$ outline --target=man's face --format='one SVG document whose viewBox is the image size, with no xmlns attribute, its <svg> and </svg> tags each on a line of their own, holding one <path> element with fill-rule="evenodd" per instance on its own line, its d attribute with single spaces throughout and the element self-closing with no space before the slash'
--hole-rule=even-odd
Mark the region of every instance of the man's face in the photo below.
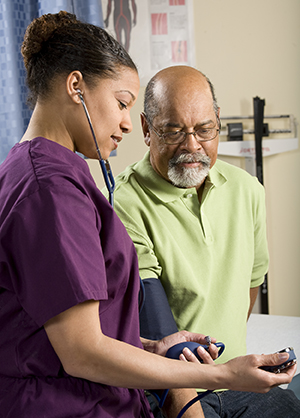
<svg viewBox="0 0 300 418">
<path fill-rule="evenodd" d="M 154 118 L 153 125 L 156 131 L 161 134 L 168 132 L 173 132 L 178 130 L 190 133 L 199 129 L 219 128 L 218 121 L 213 106 L 213 101 L 210 89 L 207 81 L 192 77 L 180 79 L 176 84 L 166 88 L 164 84 L 159 84 L 156 92 L 159 102 L 160 112 L 158 116 Z M 218 141 L 219 137 L 218 135 L 212 140 L 205 142 L 198 142 L 194 135 L 187 135 L 182 143 L 174 145 L 169 145 L 164 143 L 163 139 L 159 137 L 148 124 L 149 129 L 147 135 L 144 130 L 146 144 L 150 146 L 150 161 L 155 171 L 162 177 L 177 186 L 186 188 L 193 187 L 199 188 L 205 179 L 210 169 L 215 163 L 217 156 Z"/>
</svg>

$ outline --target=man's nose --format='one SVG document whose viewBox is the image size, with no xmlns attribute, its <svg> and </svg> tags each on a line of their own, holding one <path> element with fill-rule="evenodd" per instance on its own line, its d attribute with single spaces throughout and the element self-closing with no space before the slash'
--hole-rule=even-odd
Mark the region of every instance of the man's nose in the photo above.
<svg viewBox="0 0 300 418">
<path fill-rule="evenodd" d="M 186 135 L 184 140 L 181 145 L 182 147 L 190 152 L 194 152 L 202 148 L 202 146 L 200 142 L 196 139 L 196 133 L 194 132 L 186 132 Z"/>
</svg>

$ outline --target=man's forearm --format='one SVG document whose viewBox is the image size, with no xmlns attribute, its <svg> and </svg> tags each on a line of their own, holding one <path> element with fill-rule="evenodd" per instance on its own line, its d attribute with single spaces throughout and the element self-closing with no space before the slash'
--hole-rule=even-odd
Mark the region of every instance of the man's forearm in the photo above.
<svg viewBox="0 0 300 418">
<path fill-rule="evenodd" d="M 169 391 L 167 396 L 163 407 L 163 411 L 164 415 L 168 418 L 176 418 L 184 406 L 192 399 L 197 396 L 197 392 L 193 389 L 173 389 Z M 184 414 L 184 418 L 204 418 L 204 414 L 199 400 L 189 408 Z"/>
</svg>

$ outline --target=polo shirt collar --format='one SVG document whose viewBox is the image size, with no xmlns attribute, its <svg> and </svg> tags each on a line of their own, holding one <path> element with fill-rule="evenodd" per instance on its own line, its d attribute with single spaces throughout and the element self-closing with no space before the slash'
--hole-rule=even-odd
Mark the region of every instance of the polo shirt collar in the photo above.
<svg viewBox="0 0 300 418">
<path fill-rule="evenodd" d="M 156 172 L 153 168 L 150 162 L 150 153 L 148 150 L 144 157 L 136 166 L 136 172 L 142 183 L 144 187 L 145 187 L 160 200 L 166 203 L 171 202 L 185 196 L 189 194 L 197 194 L 196 188 L 179 188 L 173 185 L 160 176 Z M 225 176 L 218 171 L 218 160 L 210 171 L 206 181 L 210 183 L 210 187 L 219 187 L 223 185 L 227 180 Z"/>
</svg>

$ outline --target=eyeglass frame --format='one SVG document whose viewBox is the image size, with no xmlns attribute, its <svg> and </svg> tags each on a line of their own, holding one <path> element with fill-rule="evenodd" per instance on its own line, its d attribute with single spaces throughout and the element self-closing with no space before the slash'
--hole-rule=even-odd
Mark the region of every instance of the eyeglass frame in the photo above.
<svg viewBox="0 0 300 418">
<path fill-rule="evenodd" d="M 182 143 L 186 140 L 187 135 L 193 134 L 192 135 L 194 136 L 198 143 L 208 142 L 214 140 L 217 136 L 221 129 L 221 123 L 219 119 L 218 120 L 219 124 L 219 128 L 206 128 L 207 130 L 211 130 L 216 129 L 216 134 L 213 138 L 209 139 L 200 139 L 200 140 L 195 136 L 197 135 L 199 136 L 196 131 L 190 132 L 180 131 L 180 130 L 172 132 L 172 131 L 167 132 L 163 133 L 159 133 L 158 131 L 148 119 L 144 114 L 148 124 L 159 138 L 163 140 L 165 144 L 170 145 L 178 145 Z M 165 134 L 174 133 L 178 133 L 180 132 L 184 134 L 183 140 L 179 142 L 169 143 L 165 141 Z"/>
</svg>

